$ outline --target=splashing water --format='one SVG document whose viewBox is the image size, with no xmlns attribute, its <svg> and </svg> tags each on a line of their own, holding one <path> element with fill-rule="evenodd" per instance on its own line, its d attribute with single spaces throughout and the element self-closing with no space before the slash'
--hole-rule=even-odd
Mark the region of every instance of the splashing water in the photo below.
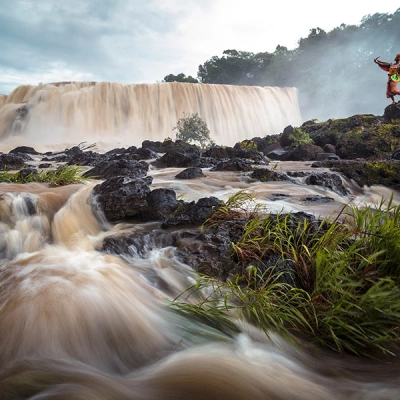
<svg viewBox="0 0 400 400">
<path fill-rule="evenodd" d="M 222 332 L 188 316 L 174 312 L 167 304 L 194 283 L 197 275 L 191 268 L 178 260 L 173 247 L 149 249 L 145 257 L 134 253 L 124 259 L 95 250 L 104 237 L 125 230 L 140 230 L 140 225 L 106 226 L 92 213 L 89 200 L 92 186 L 76 185 L 68 190 L 61 188 L 50 189 L 42 185 L 25 185 L 25 194 L 20 193 L 21 185 L 2 185 L 0 203 L 2 229 L 0 235 L 3 250 L 0 263 L 0 392 L 2 399 L 188 399 L 350 399 L 393 399 L 399 397 L 398 366 L 315 352 L 305 346 L 295 346 L 271 332 L 269 336 L 244 322 L 233 319 L 242 333 Z M 226 188 L 227 181 L 234 191 L 243 182 L 228 175 L 218 180 L 214 178 L 197 183 L 190 193 L 195 197 L 201 191 Z M 168 185 L 168 175 L 158 174 L 155 185 Z M 19 240 L 14 239 L 11 231 L 18 231 Z M 30 238 L 34 231 L 37 240 Z M 183 301 L 192 301 L 182 296 Z"/>
</svg>

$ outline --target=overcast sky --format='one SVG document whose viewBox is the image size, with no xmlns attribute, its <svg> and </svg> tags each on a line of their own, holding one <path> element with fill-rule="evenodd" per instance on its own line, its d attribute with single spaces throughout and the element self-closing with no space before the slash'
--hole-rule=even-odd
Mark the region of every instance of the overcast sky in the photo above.
<svg viewBox="0 0 400 400">
<path fill-rule="evenodd" d="M 124 83 L 153 83 L 161 80 L 170 73 L 177 74 L 181 72 L 196 77 L 198 66 L 215 55 L 221 56 L 224 49 L 232 49 L 256 52 L 266 51 L 273 52 L 278 44 L 294 50 L 300 37 L 307 37 L 310 29 L 319 27 L 328 32 L 342 23 L 358 25 L 365 15 L 377 13 L 393 13 L 400 6 L 395 2 L 368 0 L 361 1 L 341 0 L 329 1 L 307 0 L 122 0 L 0 0 L 0 93 L 8 94 L 19 85 L 63 81 L 112 81 Z"/>
</svg>

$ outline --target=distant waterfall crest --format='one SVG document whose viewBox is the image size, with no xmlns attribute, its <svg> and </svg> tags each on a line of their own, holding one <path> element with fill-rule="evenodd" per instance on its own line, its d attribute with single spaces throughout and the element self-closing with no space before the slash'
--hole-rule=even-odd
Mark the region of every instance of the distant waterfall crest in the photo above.
<svg viewBox="0 0 400 400">
<path fill-rule="evenodd" d="M 173 128 L 178 120 L 186 114 L 198 113 L 207 124 L 211 132 L 211 137 L 217 144 L 232 145 L 238 141 L 254 137 L 280 133 L 288 125 L 300 125 L 301 119 L 296 88 L 262 87 L 180 83 L 132 84 L 82 82 L 74 82 L 33 86 L 20 86 L 0 102 L 0 139 L 18 136 L 28 144 L 93 141 L 118 142 L 139 145 L 145 140 L 163 140 L 167 137 L 174 138 Z"/>
</svg>

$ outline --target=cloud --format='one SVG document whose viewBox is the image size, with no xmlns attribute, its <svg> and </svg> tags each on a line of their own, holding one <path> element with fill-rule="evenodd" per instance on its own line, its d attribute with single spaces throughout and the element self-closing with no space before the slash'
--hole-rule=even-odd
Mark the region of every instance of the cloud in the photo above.
<svg viewBox="0 0 400 400">
<path fill-rule="evenodd" d="M 221 55 L 223 50 L 231 48 L 249 51 L 273 51 L 278 44 L 291 48 L 296 47 L 298 39 L 307 36 L 311 28 L 319 26 L 328 31 L 341 23 L 357 24 L 365 14 L 377 12 L 392 12 L 397 8 L 381 9 L 375 4 L 350 5 L 349 1 L 339 0 L 326 12 L 325 3 L 315 0 L 303 1 L 299 12 L 298 2 L 293 0 L 270 2 L 262 0 L 151 0 L 69 0 L 65 2 L 56 2 L 52 0 L 0 0 L 0 93 L 7 93 L 20 84 L 34 84 L 38 82 L 77 80 L 117 81 L 124 83 L 154 82 L 162 80 L 166 74 L 182 72 L 196 76 L 198 66 L 214 55 Z"/>
</svg>

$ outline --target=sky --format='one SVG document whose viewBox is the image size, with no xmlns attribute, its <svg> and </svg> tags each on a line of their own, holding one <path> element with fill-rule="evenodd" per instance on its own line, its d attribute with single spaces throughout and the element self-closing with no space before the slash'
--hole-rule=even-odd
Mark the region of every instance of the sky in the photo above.
<svg viewBox="0 0 400 400">
<path fill-rule="evenodd" d="M 125 83 L 153 83 L 162 81 L 165 75 L 183 73 L 197 77 L 198 66 L 214 56 L 222 56 L 223 50 L 232 49 L 254 52 L 273 52 L 278 44 L 292 50 L 297 47 L 299 39 L 308 36 L 310 29 L 318 27 L 328 32 L 343 23 L 347 25 L 359 25 L 364 16 L 377 13 L 394 13 L 399 6 L 393 2 L 336 0 L 328 2 L 319 0 L 284 0 L 160 0 L 0 0 L 0 93 L 8 94 L 20 85 L 64 81 L 107 81 Z"/>
</svg>

